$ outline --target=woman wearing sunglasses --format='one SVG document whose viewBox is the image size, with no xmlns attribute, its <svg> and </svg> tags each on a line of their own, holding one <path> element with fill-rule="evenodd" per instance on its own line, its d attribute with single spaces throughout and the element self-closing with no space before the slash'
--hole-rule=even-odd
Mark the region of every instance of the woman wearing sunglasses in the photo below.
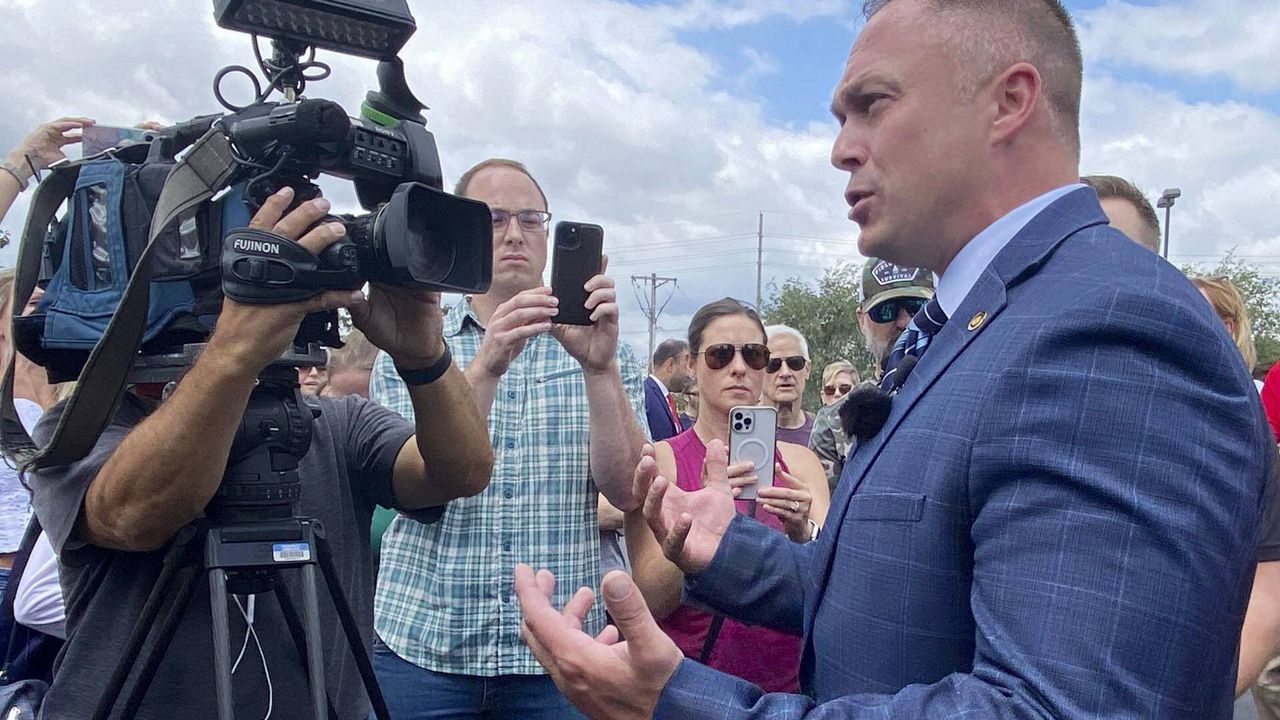
<svg viewBox="0 0 1280 720">
<path fill-rule="evenodd" d="M 732 407 L 758 405 L 769 357 L 764 327 L 754 310 L 729 297 L 704 306 L 693 316 L 688 335 L 694 375 L 700 394 L 699 413 L 693 427 L 672 438 L 645 448 L 644 455 L 656 459 L 658 473 L 688 492 L 701 488 L 708 443 L 716 439 L 729 446 L 729 414 Z M 627 537 L 634 578 L 661 627 L 672 637 L 686 656 L 759 685 L 769 692 L 797 692 L 801 639 L 766 628 L 749 626 L 682 603 L 683 575 L 676 566 L 667 560 L 639 510 L 627 514 Z M 758 502 L 737 500 L 737 509 L 800 543 L 812 540 L 823 521 L 830 500 L 823 468 L 811 450 L 791 443 L 777 442 L 773 487 L 758 487 Z M 729 464 L 729 479 L 736 496 L 742 486 L 757 482 L 750 462 Z"/>
<path fill-rule="evenodd" d="M 833 404 L 849 393 L 855 385 L 859 383 L 860 379 L 852 364 L 844 360 L 838 360 L 828 364 L 823 370 L 822 377 L 821 401 L 824 406 Z"/>
</svg>

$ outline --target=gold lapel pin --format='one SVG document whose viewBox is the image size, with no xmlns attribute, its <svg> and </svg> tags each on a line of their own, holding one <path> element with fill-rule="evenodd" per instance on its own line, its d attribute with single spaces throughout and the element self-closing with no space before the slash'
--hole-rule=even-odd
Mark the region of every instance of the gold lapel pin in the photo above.
<svg viewBox="0 0 1280 720">
<path fill-rule="evenodd" d="M 979 311 L 973 315 L 968 324 L 968 329 L 972 331 L 976 330 L 982 326 L 987 317 L 987 313 L 984 311 Z"/>
</svg>

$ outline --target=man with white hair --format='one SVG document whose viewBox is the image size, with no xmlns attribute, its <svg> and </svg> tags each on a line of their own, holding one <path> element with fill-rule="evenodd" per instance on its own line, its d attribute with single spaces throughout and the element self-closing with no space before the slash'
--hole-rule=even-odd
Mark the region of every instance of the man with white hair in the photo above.
<svg viewBox="0 0 1280 720">
<path fill-rule="evenodd" d="M 777 439 L 807 447 L 815 418 L 803 410 L 802 403 L 806 383 L 811 367 L 807 342 L 803 335 L 796 329 L 786 325 L 776 324 L 766 327 L 770 359 L 767 363 L 762 402 L 777 409 Z"/>
</svg>

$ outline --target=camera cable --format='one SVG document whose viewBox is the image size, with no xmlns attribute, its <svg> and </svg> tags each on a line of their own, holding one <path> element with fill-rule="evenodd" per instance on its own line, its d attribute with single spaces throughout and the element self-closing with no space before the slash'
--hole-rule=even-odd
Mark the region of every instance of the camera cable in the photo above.
<svg viewBox="0 0 1280 720">
<path fill-rule="evenodd" d="M 236 664 L 232 665 L 232 675 L 236 674 L 236 670 L 248 646 L 248 641 L 253 637 L 253 643 L 257 648 L 257 655 L 262 661 L 262 675 L 266 680 L 266 715 L 262 716 L 262 720 L 270 720 L 275 707 L 275 688 L 271 687 L 271 672 L 266 665 L 266 653 L 262 648 L 262 642 L 257 635 L 257 630 L 253 628 L 253 605 L 255 605 L 255 596 L 248 596 L 248 611 L 244 610 L 241 600 L 238 596 L 233 598 L 244 619 L 244 643 L 236 659 Z"/>
</svg>

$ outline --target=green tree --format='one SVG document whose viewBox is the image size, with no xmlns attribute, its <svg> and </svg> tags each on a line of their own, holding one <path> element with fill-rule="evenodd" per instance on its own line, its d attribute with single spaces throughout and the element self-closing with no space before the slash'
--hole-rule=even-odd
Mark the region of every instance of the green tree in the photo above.
<svg viewBox="0 0 1280 720">
<path fill-rule="evenodd" d="M 761 309 L 762 317 L 767 324 L 781 323 L 796 328 L 804 335 L 808 343 L 813 370 L 806 387 L 803 404 L 806 410 L 814 412 L 820 407 L 821 371 L 826 364 L 839 359 L 849 360 L 865 377 L 870 373 L 872 361 L 857 325 L 856 306 L 860 288 L 860 266 L 851 264 L 828 270 L 822 279 L 815 285 L 795 277 L 787 279 L 780 288 L 772 285 Z"/>
<path fill-rule="evenodd" d="M 1245 301 L 1250 320 L 1258 356 L 1258 368 L 1266 368 L 1280 359 L 1280 278 L 1263 274 L 1259 267 L 1235 256 L 1234 248 L 1214 268 L 1199 264 L 1183 266 L 1183 271 L 1190 275 L 1225 276 L 1237 287 Z"/>
</svg>

